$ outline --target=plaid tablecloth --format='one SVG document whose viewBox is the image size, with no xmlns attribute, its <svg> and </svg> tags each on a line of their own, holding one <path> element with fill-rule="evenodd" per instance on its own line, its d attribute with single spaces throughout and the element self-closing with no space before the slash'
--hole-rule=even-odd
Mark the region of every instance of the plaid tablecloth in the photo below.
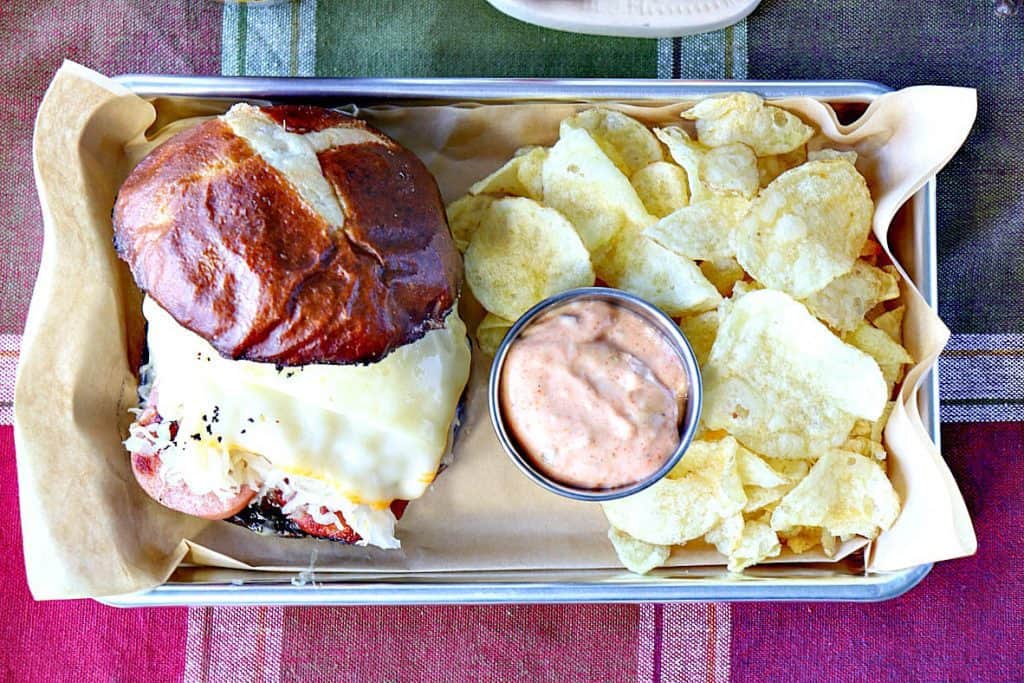
<svg viewBox="0 0 1024 683">
<path fill-rule="evenodd" d="M 577 36 L 540 29 L 503 17 L 482 0 L 303 0 L 266 9 L 224 6 L 209 0 L 17 0 L 0 4 L 0 300 L 0 678 L 7 680 L 106 680 L 122 681 L 617 680 L 1021 680 L 1024 676 L 1024 585 L 1020 571 L 1024 547 L 1024 248 L 1024 18 L 998 19 L 990 1 L 877 3 L 835 0 L 765 0 L 753 15 L 733 28 L 697 37 L 651 41 Z M 955 334 L 940 362 L 944 450 L 974 517 L 981 548 L 975 557 L 941 564 L 909 595 L 879 605 L 735 604 L 393 608 L 209 608 L 118 611 L 89 601 L 37 604 L 28 595 L 22 564 L 11 419 L 15 361 L 41 247 L 41 227 L 29 163 L 32 119 L 46 83 L 65 56 L 108 74 L 128 72 L 351 76 L 590 76 L 791 79 L 874 79 L 895 87 L 921 83 L 958 84 L 980 89 L 979 123 L 964 149 L 939 177 L 939 286 L 942 315 Z"/>
</svg>

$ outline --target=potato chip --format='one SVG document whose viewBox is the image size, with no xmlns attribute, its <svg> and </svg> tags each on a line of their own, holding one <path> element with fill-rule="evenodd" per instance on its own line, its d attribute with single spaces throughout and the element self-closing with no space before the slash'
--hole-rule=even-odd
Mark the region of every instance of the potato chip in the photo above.
<svg viewBox="0 0 1024 683">
<path fill-rule="evenodd" d="M 813 527 L 796 527 L 789 530 L 781 530 L 777 531 L 777 535 L 787 546 L 791 551 L 797 554 L 801 554 L 821 545 L 822 545 L 822 539 L 825 534 L 821 528 Z"/>
<path fill-rule="evenodd" d="M 745 468 L 743 459 L 739 460 L 741 477 L 744 482 L 744 492 L 748 499 L 743 512 L 748 513 L 772 507 L 802 479 L 810 469 L 810 463 L 805 460 L 765 459 L 746 451 L 759 462 L 753 465 L 756 469 L 751 470 L 752 462 L 748 457 Z"/>
<path fill-rule="evenodd" d="M 785 477 L 786 482 L 775 486 L 766 487 L 760 486 L 743 486 L 743 492 L 746 496 L 746 503 L 743 507 L 743 513 L 747 514 L 761 510 L 768 511 L 774 510 L 779 501 L 795 487 L 807 474 L 811 469 L 812 461 L 806 460 L 788 460 L 781 458 L 764 458 L 765 462 L 769 463 L 774 470 Z"/>
<path fill-rule="evenodd" d="M 747 498 L 747 502 L 743 509 L 743 513 L 751 513 L 763 510 L 772 511 L 775 506 L 796 484 L 795 482 L 768 488 L 755 486 L 744 486 L 744 492 Z"/>
<path fill-rule="evenodd" d="M 884 430 L 892 411 L 895 406 L 895 402 L 889 400 L 879 419 L 873 422 L 871 426 L 871 432 L 869 438 L 877 442 L 881 443 Z"/>
<path fill-rule="evenodd" d="M 902 344 L 902 326 L 906 308 L 904 304 L 876 317 L 872 322 L 873 326 L 885 332 L 898 344 Z"/>
<path fill-rule="evenodd" d="M 621 231 L 640 230 L 656 220 L 647 211 L 629 180 L 614 164 L 585 130 L 573 128 L 563 130 L 560 140 L 550 149 L 543 166 L 544 204 L 562 213 L 573 225 L 590 252 L 598 253 L 608 247 Z"/>
<path fill-rule="evenodd" d="M 819 527 L 798 527 L 788 531 L 777 531 L 777 536 L 793 552 L 798 554 L 807 552 L 817 547 L 821 547 L 821 552 L 828 557 L 834 557 L 837 547 L 836 538 Z"/>
<path fill-rule="evenodd" d="M 823 530 L 821 534 L 821 541 L 822 550 L 827 557 L 832 558 L 836 555 L 838 548 L 838 541 L 837 537 Z"/>
<path fill-rule="evenodd" d="M 913 363 L 913 359 L 906 349 L 898 343 L 886 332 L 862 321 L 853 331 L 843 338 L 846 342 L 867 353 L 880 365 L 901 365 L 907 363 Z"/>
<path fill-rule="evenodd" d="M 603 280 L 611 285 L 646 299 L 673 317 L 706 311 L 715 308 L 721 299 L 719 293 L 704 276 L 694 262 L 665 249 L 642 234 L 627 233 L 615 243 L 608 255 L 598 261 L 598 273 Z"/>
<path fill-rule="evenodd" d="M 716 287 L 722 296 L 730 296 L 736 283 L 744 279 L 745 273 L 737 261 L 733 257 L 723 259 L 711 260 L 704 260 L 699 265 L 706 278 Z"/>
<path fill-rule="evenodd" d="M 879 316 L 886 312 L 886 308 L 884 304 L 880 303 L 870 309 L 865 315 L 865 320 L 872 321 Z M 866 261 L 870 264 L 870 260 Z"/>
<path fill-rule="evenodd" d="M 696 119 L 698 138 L 702 144 L 714 147 L 739 142 L 750 146 L 758 156 L 763 156 L 787 153 L 805 144 L 813 134 L 813 129 L 802 122 L 799 118 L 785 110 L 765 103 L 762 98 L 751 93 L 736 93 L 723 96 L 704 99 L 682 114 L 683 118 Z"/>
<path fill-rule="evenodd" d="M 683 128 L 672 126 L 655 130 L 655 134 L 668 148 L 674 161 L 686 171 L 690 193 L 690 203 L 694 204 L 719 194 L 735 194 L 749 199 L 756 194 L 759 186 L 759 178 L 756 157 L 751 149 L 745 145 L 737 143 L 717 147 L 708 147 L 692 140 Z"/>
<path fill-rule="evenodd" d="M 750 199 L 759 191 L 759 180 L 757 160 L 753 150 L 741 143 L 734 143 L 708 149 L 703 155 L 700 162 L 700 178 L 713 192 L 735 194 Z"/>
<path fill-rule="evenodd" d="M 650 544 L 639 540 L 614 527 L 609 527 L 608 536 L 620 561 L 629 571 L 639 574 L 645 574 L 662 565 L 668 560 L 671 552 L 671 546 Z"/>
<path fill-rule="evenodd" d="M 734 284 L 732 295 L 729 301 L 732 302 L 738 301 L 740 298 L 749 293 L 755 291 L 763 290 L 764 286 L 758 282 L 752 281 L 739 281 Z"/>
<path fill-rule="evenodd" d="M 648 212 L 657 218 L 662 218 L 689 204 L 689 186 L 686 172 L 675 164 L 664 161 L 657 161 L 642 168 L 632 175 L 630 181 Z"/>
<path fill-rule="evenodd" d="M 652 163 L 663 160 L 662 148 L 649 128 L 635 119 L 620 112 L 603 108 L 593 108 L 579 113 L 561 122 L 559 134 L 564 135 L 566 130 L 576 128 L 586 130 L 612 162 L 628 177 Z"/>
<path fill-rule="evenodd" d="M 747 216 L 734 233 L 737 259 L 748 273 L 768 287 L 784 291 L 797 298 L 806 298 L 852 268 L 869 231 L 874 207 L 865 181 L 849 162 L 838 160 L 809 162 L 779 176 L 754 201 Z"/>
<path fill-rule="evenodd" d="M 861 437 L 869 437 L 872 430 L 872 422 L 867 420 L 859 419 L 855 421 L 850 433 L 850 438 Z"/>
<path fill-rule="evenodd" d="M 872 458 L 878 461 L 884 461 L 887 457 L 887 453 L 881 443 L 874 441 L 867 437 L 850 437 L 839 447 L 843 450 L 853 452 L 868 458 Z"/>
<path fill-rule="evenodd" d="M 805 479 L 786 495 L 771 516 L 771 528 L 782 531 L 802 526 L 821 527 L 831 536 L 859 535 L 868 538 L 874 538 L 882 531 L 890 527 L 899 513 L 899 500 L 882 467 L 872 459 L 842 450 L 830 450 L 818 459 Z"/>
<path fill-rule="evenodd" d="M 743 507 L 745 500 L 737 469 L 735 439 L 727 438 L 716 442 L 694 441 L 680 462 L 667 477 L 644 490 L 628 497 L 602 503 L 604 511 L 611 525 L 642 541 L 658 545 L 678 545 L 702 536 L 724 519 L 738 513 Z"/>
<path fill-rule="evenodd" d="M 710 190 L 701 179 L 701 160 L 707 148 L 691 139 L 685 130 L 677 126 L 670 126 L 663 128 L 656 128 L 653 133 L 669 149 L 670 155 L 675 162 L 685 170 L 689 186 L 690 203 L 701 201 L 711 194 Z"/>
<path fill-rule="evenodd" d="M 809 459 L 785 459 L 764 457 L 763 460 L 777 472 L 783 476 L 791 483 L 797 483 L 805 477 L 813 464 L 813 461 Z"/>
<path fill-rule="evenodd" d="M 731 237 L 736 226 L 741 223 L 749 208 L 751 202 L 740 197 L 729 195 L 719 195 L 682 208 L 653 224 L 643 233 L 667 249 L 688 259 L 703 260 L 726 260 L 734 255 Z"/>
<path fill-rule="evenodd" d="M 850 438 L 867 438 L 879 443 L 881 442 L 882 432 L 895 403 L 891 401 L 886 404 L 881 417 L 874 422 L 865 420 L 857 420 L 850 434 Z"/>
<path fill-rule="evenodd" d="M 698 427 L 698 433 L 694 440 L 713 441 L 718 441 L 729 437 L 729 434 L 723 430 L 707 430 L 701 421 Z"/>
<path fill-rule="evenodd" d="M 700 314 L 683 317 L 680 321 L 680 327 L 690 344 L 699 365 L 703 366 L 706 362 L 717 333 L 718 325 L 718 310 L 710 310 Z"/>
<path fill-rule="evenodd" d="M 745 521 L 742 513 L 736 513 L 720 522 L 705 534 L 704 540 L 715 546 L 719 553 L 728 557 L 734 552 L 739 545 L 742 537 Z"/>
<path fill-rule="evenodd" d="M 704 370 L 704 421 L 709 429 L 725 429 L 750 450 L 772 457 L 805 459 L 844 442 L 857 417 L 875 420 L 883 410 L 887 396 L 881 372 L 871 357 L 841 341 L 809 313 L 804 306 L 779 291 L 762 290 L 751 292 L 723 307 L 717 336 Z"/>
<path fill-rule="evenodd" d="M 759 183 L 760 187 L 766 187 L 776 178 L 783 173 L 803 163 L 808 159 L 805 146 L 800 146 L 788 153 L 757 157 L 757 163 Z"/>
<path fill-rule="evenodd" d="M 508 195 L 526 197 L 539 201 L 543 198 L 542 167 L 548 153 L 544 147 L 534 147 L 523 154 L 515 156 L 490 175 L 472 185 L 469 192 L 474 195 L 486 194 L 499 196 Z"/>
<path fill-rule="evenodd" d="M 807 151 L 807 161 L 829 160 L 842 159 L 847 161 L 851 164 L 855 165 L 858 159 L 857 153 L 853 150 L 843 151 L 833 149 L 824 148 L 820 149 Z"/>
<path fill-rule="evenodd" d="M 494 200 L 480 226 L 473 235 L 465 255 L 465 278 L 477 300 L 491 313 L 513 321 L 534 304 L 551 295 L 572 288 L 594 284 L 594 275 L 588 254 L 573 227 L 562 215 L 527 198 L 505 198 Z"/>
<path fill-rule="evenodd" d="M 870 235 L 862 246 L 859 254 L 859 258 L 867 260 L 872 265 L 876 265 L 877 257 L 881 255 L 883 251 L 879 243 Z"/>
<path fill-rule="evenodd" d="M 749 450 L 740 446 L 737 451 L 738 470 L 744 486 L 756 486 L 764 488 L 770 488 L 788 483 L 788 479 L 775 470 L 765 461 Z"/>
<path fill-rule="evenodd" d="M 728 555 L 728 571 L 737 573 L 766 559 L 777 557 L 781 552 L 781 546 L 778 535 L 767 522 L 757 519 L 753 519 L 745 521 L 738 543 Z"/>
<path fill-rule="evenodd" d="M 470 239 L 482 222 L 494 198 L 486 196 L 479 196 L 467 195 L 449 204 L 446 210 L 448 223 L 456 246 L 460 252 L 464 252 L 468 246 Z"/>
<path fill-rule="evenodd" d="M 837 331 L 846 332 L 854 330 L 863 320 L 866 313 L 880 302 L 899 297 L 899 287 L 896 278 L 888 272 L 858 260 L 850 271 L 838 277 L 803 301 L 811 313 Z"/>
<path fill-rule="evenodd" d="M 889 396 L 893 395 L 896 386 L 900 384 L 904 376 L 904 364 L 890 364 L 884 363 L 879 365 L 881 371 L 884 379 L 887 385 Z"/>
<path fill-rule="evenodd" d="M 482 319 L 477 328 L 476 333 L 477 340 L 480 348 L 486 355 L 493 357 L 513 322 L 500 317 L 492 313 L 487 313 L 487 315 Z"/>
</svg>

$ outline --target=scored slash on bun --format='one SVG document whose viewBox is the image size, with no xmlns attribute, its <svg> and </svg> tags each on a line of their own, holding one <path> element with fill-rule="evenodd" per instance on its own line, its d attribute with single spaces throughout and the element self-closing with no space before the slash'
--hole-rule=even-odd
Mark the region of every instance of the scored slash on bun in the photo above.
<svg viewBox="0 0 1024 683">
<path fill-rule="evenodd" d="M 143 160 L 120 188 L 113 214 L 115 245 L 141 287 L 182 325 L 203 337 L 225 357 L 289 365 L 369 363 L 441 326 L 457 297 L 462 265 L 450 235 L 440 194 L 430 173 L 413 153 L 362 121 L 331 110 L 306 106 L 254 107 L 242 104 L 167 141 Z"/>
</svg>

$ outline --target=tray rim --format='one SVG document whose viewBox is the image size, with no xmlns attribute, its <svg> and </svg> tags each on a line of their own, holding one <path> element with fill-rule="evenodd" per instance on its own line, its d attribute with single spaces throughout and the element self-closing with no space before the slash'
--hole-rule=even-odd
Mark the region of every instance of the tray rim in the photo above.
<svg viewBox="0 0 1024 683">
<path fill-rule="evenodd" d="M 855 581 L 833 580 L 819 581 L 823 586 L 795 579 L 729 580 L 648 579 L 634 584 L 621 581 L 593 582 L 491 581 L 440 583 L 407 579 L 370 582 L 324 583 L 315 586 L 284 584 L 166 584 L 144 592 L 98 599 L 101 603 L 117 607 L 264 605 L 314 606 L 484 604 L 551 604 L 716 601 L 739 602 L 764 601 L 843 602 L 879 602 L 899 597 L 916 586 L 931 570 L 933 564 L 923 564 L 904 571 L 866 576 Z M 764 595 L 769 581 L 773 590 L 788 593 L 783 597 Z M 722 586 L 729 585 L 725 595 Z"/>
<path fill-rule="evenodd" d="M 720 579 L 638 577 L 630 580 L 570 581 L 471 581 L 433 582 L 408 575 L 400 579 L 337 581 L 300 585 L 289 580 L 243 583 L 166 583 L 146 591 L 96 599 L 114 607 L 244 605 L 369 605 L 613 603 L 708 601 L 809 601 L 876 602 L 896 598 L 919 584 L 934 566 L 928 563 L 895 572 L 846 575 L 826 578 Z M 309 99 L 481 101 L 653 100 L 664 98 L 694 98 L 738 90 L 750 90 L 768 98 L 807 96 L 834 101 L 870 101 L 893 89 L 875 81 L 618 79 L 396 78 L 243 77 L 123 74 L 112 80 L 143 97 L 171 96 L 254 99 Z M 911 200 L 923 228 L 914 236 L 918 286 L 928 304 L 937 309 L 935 178 L 931 179 Z M 939 446 L 939 392 L 936 366 L 921 382 L 919 400 L 926 431 Z"/>
<path fill-rule="evenodd" d="M 750 90 L 768 98 L 803 96 L 836 100 L 870 100 L 893 89 L 879 82 L 867 80 L 726 80 L 611 78 L 497 78 L 491 77 L 397 78 L 329 77 L 204 76 L 128 73 L 112 77 L 113 81 L 142 97 L 179 96 L 219 98 L 297 98 L 338 97 L 400 99 L 442 99 L 452 101 L 462 97 L 477 100 L 507 100 L 638 99 L 697 97 L 739 90 Z"/>
</svg>

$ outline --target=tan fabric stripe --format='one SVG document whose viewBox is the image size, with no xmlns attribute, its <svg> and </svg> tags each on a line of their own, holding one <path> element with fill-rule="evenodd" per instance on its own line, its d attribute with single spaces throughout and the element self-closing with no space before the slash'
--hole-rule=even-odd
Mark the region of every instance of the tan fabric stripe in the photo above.
<svg viewBox="0 0 1024 683">
<path fill-rule="evenodd" d="M 641 604 L 639 625 L 636 678 L 642 683 L 659 683 L 671 681 L 728 681 L 730 668 L 729 649 L 731 634 L 731 608 L 728 604 L 705 603 L 660 604 Z"/>
<path fill-rule="evenodd" d="M 0 425 L 9 425 L 13 423 L 13 406 L 16 375 L 21 339 L 21 335 L 9 334 L 0 334 Z"/>
<path fill-rule="evenodd" d="M 657 627 L 657 605 L 648 603 L 640 605 L 638 632 L 638 647 L 636 661 L 636 679 L 638 683 L 646 683 L 655 681 L 655 643 Z"/>
<path fill-rule="evenodd" d="M 703 603 L 664 604 L 662 618 L 660 681 L 697 681 L 726 682 L 729 677 L 729 646 L 731 635 L 731 607 L 727 604 Z"/>
<path fill-rule="evenodd" d="M 184 673 L 183 680 L 187 683 L 200 682 L 208 679 L 207 660 L 210 615 L 213 608 L 189 608 L 188 616 Z"/>
<path fill-rule="evenodd" d="M 258 683 L 281 683 L 280 673 L 283 607 L 247 607 L 192 608 L 189 612 L 184 680 L 188 683 L 251 681 Z"/>
</svg>

